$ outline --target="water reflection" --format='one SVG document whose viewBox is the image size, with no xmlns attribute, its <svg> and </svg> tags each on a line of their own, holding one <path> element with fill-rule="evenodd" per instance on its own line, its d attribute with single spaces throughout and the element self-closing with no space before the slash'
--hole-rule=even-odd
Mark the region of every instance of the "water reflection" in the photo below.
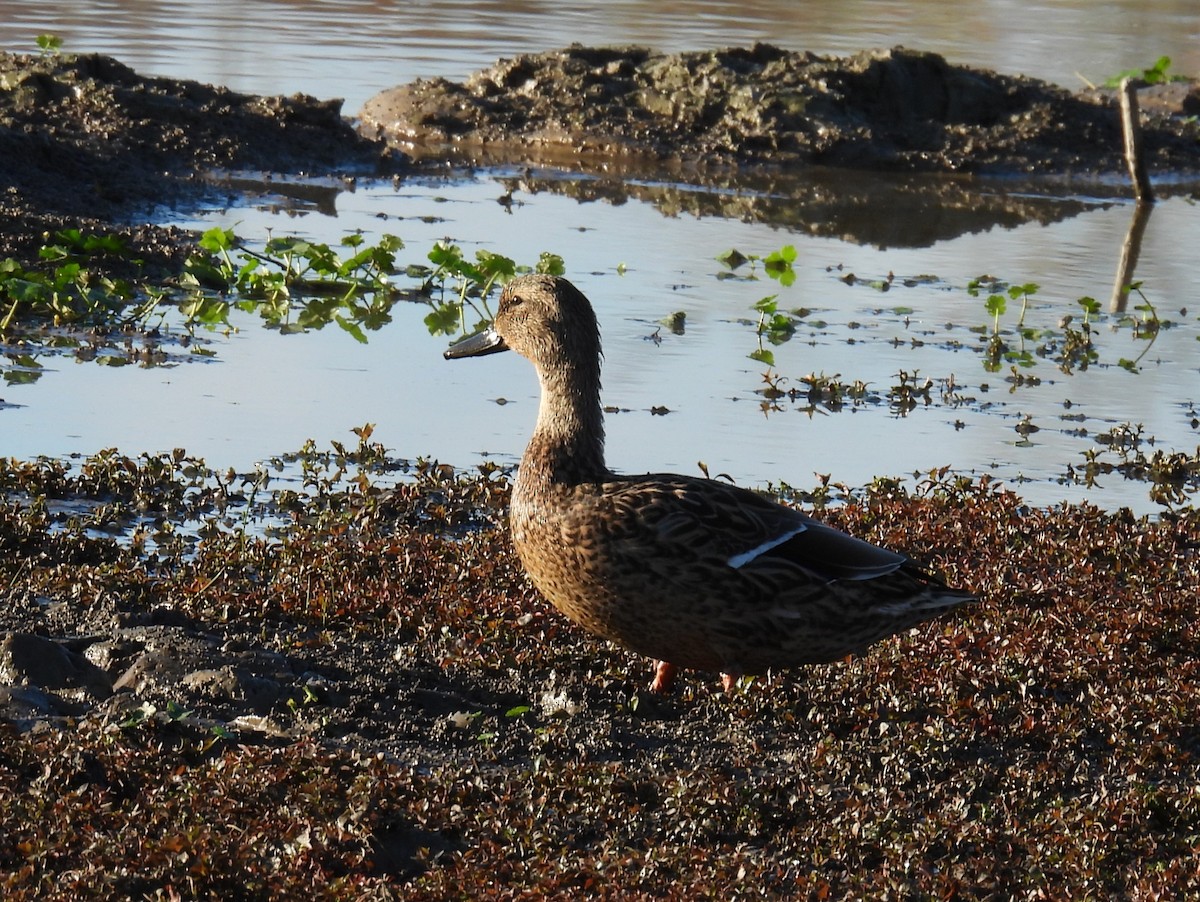
<svg viewBox="0 0 1200 902">
<path fill-rule="evenodd" d="M 564 254 L 572 277 L 593 298 L 606 335 L 605 403 L 619 410 L 608 418 L 611 459 L 624 472 L 667 469 L 695 472 L 698 459 L 748 485 L 780 480 L 807 487 L 817 471 L 851 485 L 946 465 L 1015 482 L 1034 504 L 1089 497 L 1101 503 L 1153 510 L 1145 485 L 1126 476 L 1140 471 L 1104 446 L 1094 471 L 1081 467 L 1094 436 L 1125 424 L 1142 427 L 1143 449 L 1191 450 L 1200 352 L 1195 314 L 1178 311 L 1191 279 L 1170 242 L 1196 225 L 1187 202 L 1169 199 L 1156 210 L 1136 273 L 1169 322 L 1154 336 L 1138 335 L 1136 316 L 1092 314 L 1094 354 L 1086 367 L 1068 355 L 1064 313 L 1084 317 L 1075 299 L 1107 285 L 1133 205 L 1097 206 L 1071 220 L 974 233 L 928 247 L 859 245 L 762 222 L 683 214 L 672 218 L 636 199 L 619 206 L 518 189 L 508 208 L 496 202 L 521 174 L 359 183 L 354 191 L 299 185 L 281 221 L 283 184 L 258 207 L 215 209 L 189 225 L 230 227 L 249 238 L 296 233 L 333 244 L 355 231 L 374 243 L 386 231 L 404 237 L 400 266 L 419 261 L 447 233 L 461 238 L 469 257 L 478 246 L 531 263 L 543 249 Z M 27 456 L 118 447 L 129 453 L 184 447 L 216 465 L 243 467 L 313 439 L 345 438 L 348 429 L 374 421 L 379 439 L 402 456 L 427 454 L 465 466 L 481 451 L 504 463 L 518 459 L 536 406 L 536 387 L 527 370 L 498 358 L 486 374 L 440 366 L 441 342 L 426 332 L 427 306 L 401 303 L 391 310 L 392 323 L 360 345 L 336 327 L 289 336 L 263 329 L 254 314 L 233 313 L 236 332 L 203 334 L 216 364 L 170 366 L 149 372 L 46 357 L 38 385 L 8 384 L 5 400 L 24 406 L 4 410 L 4 453 Z M 983 367 L 991 316 L 963 287 L 984 270 L 1041 285 L 1019 324 L 1015 303 L 998 323 L 1010 348 L 1030 351 L 1028 363 Z M 788 241 L 797 245 L 796 284 L 786 288 L 768 278 L 722 280 L 716 254 L 732 246 L 761 255 Z M 771 368 L 747 358 L 757 348 L 755 303 L 771 293 L 796 324 L 791 337 L 775 346 Z M 811 387 L 832 393 L 835 380 L 850 403 L 814 403 Z M 661 324 L 676 311 L 686 312 L 686 328 L 676 333 Z M 1153 336 L 1155 349 L 1128 372 L 1117 363 L 1143 354 Z M 1086 486 L 1072 473 L 1092 473 L 1099 485 Z M 767 373 L 778 395 L 762 395 Z"/>
<path fill-rule="evenodd" d="M 1125 311 L 1131 285 L 1135 280 L 1135 273 L 1145 232 L 1154 206 L 1153 202 L 1140 201 L 1135 204 L 1128 231 L 1122 246 L 1109 306 L 1110 312 L 1120 313 Z"/>
<path fill-rule="evenodd" d="M 634 200 L 651 205 L 665 216 L 716 217 L 798 230 L 807 234 L 881 248 L 917 248 L 996 228 L 1013 228 L 1029 223 L 1048 225 L 1112 203 L 1095 196 L 1084 197 L 1047 194 L 1048 184 L 1018 180 L 906 174 L 894 175 L 810 167 L 801 172 L 710 174 L 703 185 L 665 181 L 661 176 L 639 178 L 635 167 L 609 165 L 604 175 L 572 175 L 561 170 L 527 169 L 517 176 L 499 177 L 512 196 L 550 192 L 584 202 L 603 201 L 617 206 Z"/>
</svg>

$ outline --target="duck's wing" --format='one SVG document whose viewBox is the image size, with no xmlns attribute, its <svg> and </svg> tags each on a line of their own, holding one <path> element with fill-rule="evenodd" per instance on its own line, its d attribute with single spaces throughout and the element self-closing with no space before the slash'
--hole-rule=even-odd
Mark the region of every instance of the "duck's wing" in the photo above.
<svg viewBox="0 0 1200 902">
<path fill-rule="evenodd" d="M 605 495 L 618 513 L 613 523 L 623 524 L 629 541 L 658 547 L 664 559 L 703 561 L 708 567 L 727 568 L 751 575 L 783 570 L 800 571 L 814 582 L 876 579 L 902 570 L 911 576 L 933 582 L 909 557 L 854 537 L 746 489 L 712 481 L 665 475 L 622 480 L 605 486 Z"/>
</svg>

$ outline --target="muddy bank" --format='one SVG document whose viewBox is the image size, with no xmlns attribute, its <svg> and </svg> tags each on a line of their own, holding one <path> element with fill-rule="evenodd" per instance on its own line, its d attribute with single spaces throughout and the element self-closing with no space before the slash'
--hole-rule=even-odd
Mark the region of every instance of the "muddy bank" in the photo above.
<svg viewBox="0 0 1200 902">
<path fill-rule="evenodd" d="M 202 200 L 233 201 L 256 189 L 219 173 L 244 171 L 328 177 L 334 181 L 350 174 L 403 172 L 407 153 L 432 164 L 537 165 L 600 173 L 617 186 L 527 180 L 537 190 L 662 193 L 656 188 L 625 188 L 627 176 L 730 188 L 707 214 L 796 221 L 792 199 L 827 196 L 825 188 L 775 183 L 830 166 L 876 172 L 1094 175 L 1120 170 L 1118 115 L 1111 97 L 1097 90 L 1077 96 L 1042 82 L 951 65 L 936 55 L 897 49 L 836 59 L 762 46 L 664 56 L 645 48 L 572 48 L 502 61 L 464 82 L 420 81 L 382 93 L 366 105 L 357 131 L 336 100 L 245 95 L 195 82 L 141 76 L 113 58 L 96 55 L 0 55 L 0 254 L 33 261 L 47 234 L 66 227 L 123 232 L 146 263 L 176 272 L 190 236 L 146 224 Z M 1023 185 L 984 197 L 967 182 L 891 184 L 889 194 L 931 227 L 918 244 L 1008 222 L 1064 215 L 1063 211 L 1030 210 Z M 1200 106 L 1200 90 L 1195 82 L 1152 89 L 1145 99 L 1146 143 L 1152 173 L 1200 171 L 1200 134 L 1193 114 Z M 867 217 L 846 216 L 837 207 L 816 212 L 817 229 L 880 245 L 905 241 L 911 229 L 879 233 L 872 199 Z M 707 200 L 669 191 L 658 204 L 665 211 Z M 945 216 L 947 209 L 962 209 L 971 221 Z"/>
<path fill-rule="evenodd" d="M 184 236 L 138 226 L 220 190 L 212 174 L 222 169 L 315 175 L 386 170 L 395 160 L 380 144 L 359 136 L 341 114 L 341 102 L 304 96 L 266 97 L 246 95 L 196 82 L 142 76 L 111 57 L 96 55 L 23 55 L 0 53 L 0 256 L 35 257 L 44 232 L 60 228 L 126 228 L 137 246 L 152 259 L 171 260 Z"/>
<path fill-rule="evenodd" d="M 988 174 L 1114 172 L 1120 169 L 1121 139 L 1116 105 L 1103 91 L 1077 95 L 1035 79 L 952 65 L 936 54 L 898 48 L 833 59 L 761 44 L 752 47 L 665 55 L 644 47 L 594 48 L 580 46 L 504 60 L 459 84 L 442 79 L 416 82 L 376 95 L 362 109 L 362 130 L 421 156 L 450 155 L 482 164 L 520 160 L 595 163 L 611 158 L 652 162 L 680 174 L 730 166 L 790 167 L 817 164 L 891 171 L 983 173 Z M 1148 106 L 1145 143 L 1151 170 L 1200 170 L 1200 132 L 1193 115 L 1200 106 L 1200 88 L 1194 83 L 1158 94 Z"/>
</svg>

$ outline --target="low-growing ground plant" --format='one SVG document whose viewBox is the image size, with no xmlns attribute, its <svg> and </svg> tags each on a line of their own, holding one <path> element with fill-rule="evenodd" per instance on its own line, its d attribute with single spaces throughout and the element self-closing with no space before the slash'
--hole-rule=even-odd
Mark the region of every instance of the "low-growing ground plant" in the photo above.
<svg viewBox="0 0 1200 902">
<path fill-rule="evenodd" d="M 116 541 L 87 521 L 52 514 L 53 501 L 78 495 L 170 511 L 209 467 L 186 456 L 129 459 L 113 454 L 80 465 L 0 460 L 0 580 L 5 587 L 4 629 L 13 630 L 23 609 L 43 618 L 111 616 L 125 637 L 191 630 L 195 640 L 299 678 L 266 714 L 249 715 L 246 701 L 200 691 L 214 670 L 152 690 L 129 685 L 58 720 L 0 722 L 0 891 L 6 899 L 131 898 L 535 898 L 598 892 L 634 899 L 727 897 L 904 898 L 1188 898 L 1200 891 L 1197 739 L 1196 510 L 1183 509 L 1152 520 L 1082 505 L 1035 509 L 995 481 L 936 468 L 912 480 L 884 477 L 854 488 L 820 477 L 813 490 L 773 487 L 785 501 L 815 506 L 827 522 L 870 540 L 920 555 L 924 565 L 981 595 L 979 605 L 844 661 L 743 681 L 730 696 L 714 691 L 715 675 L 689 674 L 674 697 L 650 697 L 636 659 L 573 628 L 528 589 L 505 531 L 506 477 L 494 470 L 466 475 L 429 461 L 389 490 L 381 453 L 366 426 L 346 446 L 302 450 L 309 471 L 291 522 L 271 536 L 223 522 L 185 553 Z M 1136 454 L 1147 438 L 1135 425 L 1113 429 L 1108 447 Z M 61 649 L 106 643 L 94 628 L 40 641 Z"/>
</svg>

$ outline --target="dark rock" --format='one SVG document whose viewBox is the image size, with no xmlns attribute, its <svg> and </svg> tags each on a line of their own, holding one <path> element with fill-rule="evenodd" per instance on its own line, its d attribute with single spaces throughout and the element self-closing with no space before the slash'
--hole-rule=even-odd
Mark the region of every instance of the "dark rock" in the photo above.
<svg viewBox="0 0 1200 902">
<path fill-rule="evenodd" d="M 8 632 L 0 642 L 0 684 L 16 687 L 33 687 L 57 691 L 70 690 L 96 698 L 104 698 L 112 692 L 112 685 L 107 675 L 85 657 L 69 649 L 57 641 L 25 633 Z"/>
</svg>

